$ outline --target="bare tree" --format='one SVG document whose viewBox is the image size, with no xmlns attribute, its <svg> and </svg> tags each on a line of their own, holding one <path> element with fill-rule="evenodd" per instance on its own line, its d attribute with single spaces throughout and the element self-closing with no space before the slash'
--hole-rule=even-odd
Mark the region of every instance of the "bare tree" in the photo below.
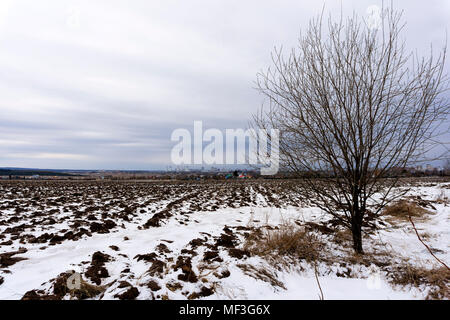
<svg viewBox="0 0 450 320">
<path fill-rule="evenodd" d="M 396 170 L 401 170 L 416 163 L 438 142 L 439 131 L 449 112 L 449 103 L 441 94 L 448 89 L 448 78 L 444 75 L 445 47 L 436 58 L 432 51 L 428 58 L 419 58 L 417 53 L 408 53 L 400 36 L 405 24 L 400 22 L 402 13 L 391 9 L 382 9 L 379 28 L 370 28 L 364 20 L 356 15 L 334 22 L 330 17 L 327 24 L 322 21 L 323 14 L 311 20 L 305 34 L 300 35 L 298 47 L 285 55 L 281 48 L 272 54 L 273 65 L 265 71 L 258 74 L 257 81 L 258 88 L 269 102 L 253 117 L 252 126 L 265 129 L 276 128 L 280 131 L 279 153 L 282 167 L 301 177 L 299 184 L 299 192 L 303 197 L 330 214 L 343 225 L 349 228 L 353 235 L 353 248 L 358 253 L 363 253 L 362 240 L 362 228 L 366 221 L 370 207 L 371 217 L 377 217 L 384 206 L 398 196 L 393 191 L 398 181 L 394 178 L 388 178 Z"/>
</svg>

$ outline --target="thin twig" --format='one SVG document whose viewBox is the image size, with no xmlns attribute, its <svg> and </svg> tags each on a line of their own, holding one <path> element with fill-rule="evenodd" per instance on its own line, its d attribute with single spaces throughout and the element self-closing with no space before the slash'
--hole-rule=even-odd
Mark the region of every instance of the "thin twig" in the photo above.
<svg viewBox="0 0 450 320">
<path fill-rule="evenodd" d="M 318 263 L 314 262 L 314 268 L 316 281 L 318 285 L 320 292 L 319 298 L 320 300 L 324 300 L 324 296 L 318 277 L 317 264 Z"/>
<path fill-rule="evenodd" d="M 409 210 L 408 208 L 408 212 L 409 216 L 408 217 L 419 240 L 426 248 L 435 259 L 445 267 L 448 269 L 446 270 L 450 270 L 450 268 L 442 261 L 437 257 L 435 255 L 426 243 L 422 240 L 412 219 L 410 213 L 409 215 Z"/>
</svg>

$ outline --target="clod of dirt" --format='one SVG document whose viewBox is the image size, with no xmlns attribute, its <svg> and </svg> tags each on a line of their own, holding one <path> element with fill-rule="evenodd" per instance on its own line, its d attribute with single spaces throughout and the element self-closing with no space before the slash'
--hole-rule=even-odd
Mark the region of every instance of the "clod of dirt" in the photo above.
<svg viewBox="0 0 450 320">
<path fill-rule="evenodd" d="M 119 251 L 119 247 L 115 246 L 116 245 L 112 245 L 108 247 L 110 248 L 114 251 Z"/>
<path fill-rule="evenodd" d="M 230 247 L 234 247 L 236 244 L 236 236 L 224 233 L 220 235 L 220 236 L 216 241 L 216 246 Z"/>
<path fill-rule="evenodd" d="M 233 228 L 238 231 L 249 231 L 253 229 L 251 227 L 243 226 L 237 226 Z"/>
<path fill-rule="evenodd" d="M 198 299 L 200 297 L 198 293 L 195 292 L 191 294 L 188 296 L 189 301 L 190 300 Z"/>
<path fill-rule="evenodd" d="M 166 286 L 169 290 L 173 292 L 177 290 L 181 290 L 183 287 L 181 283 L 177 282 L 171 282 L 173 281 L 166 283 Z"/>
<path fill-rule="evenodd" d="M 201 297 L 204 297 L 212 295 L 214 292 L 215 291 L 211 288 L 208 288 L 203 286 L 200 291 L 201 292 L 195 292 L 189 295 L 188 298 L 190 300 L 197 299 Z"/>
<path fill-rule="evenodd" d="M 28 241 L 30 243 L 45 243 L 49 241 L 54 235 L 54 234 L 45 233 L 37 237 L 36 237 L 32 235 L 29 236 Z"/>
<path fill-rule="evenodd" d="M 94 253 L 92 257 L 92 265 L 95 265 L 102 266 L 107 262 L 111 260 L 111 256 L 108 255 L 99 251 L 98 251 Z"/>
<path fill-rule="evenodd" d="M 49 241 L 51 245 L 58 244 L 60 244 L 64 239 L 65 241 L 65 237 L 60 235 L 55 235 L 49 240 L 51 241 Z"/>
<path fill-rule="evenodd" d="M 160 225 L 160 217 L 155 214 L 152 218 L 151 218 L 144 224 L 144 228 L 149 229 L 147 228 L 154 227 L 159 227 Z"/>
<path fill-rule="evenodd" d="M 152 263 L 152 265 L 148 271 L 151 276 L 155 276 L 160 275 L 164 272 L 165 263 L 162 261 L 158 260 L 154 260 Z"/>
<path fill-rule="evenodd" d="M 109 276 L 109 272 L 105 267 L 97 265 L 93 265 L 89 267 L 85 273 L 86 277 L 87 277 L 96 284 L 99 285 L 101 284 L 101 279 L 110 277 Z"/>
<path fill-rule="evenodd" d="M 214 294 L 214 290 L 212 288 L 208 288 L 204 286 L 203 286 L 200 291 L 199 295 L 203 297 L 209 296 L 213 294 Z"/>
<path fill-rule="evenodd" d="M 151 262 L 155 261 L 158 256 L 156 253 L 151 253 L 147 254 L 137 255 L 133 258 L 138 260 L 139 261 L 143 260 L 147 262 Z"/>
<path fill-rule="evenodd" d="M 214 261 L 221 262 L 224 260 L 220 258 L 218 251 L 207 251 L 204 253 L 203 260 L 206 261 Z"/>
<path fill-rule="evenodd" d="M 187 254 L 192 256 L 196 256 L 199 254 L 193 250 L 185 249 L 183 249 L 179 252 L 182 254 Z"/>
<path fill-rule="evenodd" d="M 226 225 L 223 229 L 224 232 L 230 235 L 234 234 L 233 233 L 231 229 L 227 226 Z"/>
<path fill-rule="evenodd" d="M 92 258 L 91 265 L 87 270 L 85 273 L 86 277 L 87 277 L 92 280 L 95 284 L 100 285 L 101 283 L 101 279 L 109 277 L 109 273 L 108 271 L 104 266 L 105 263 L 111 260 L 111 256 L 108 255 L 98 251 L 93 254 Z"/>
<path fill-rule="evenodd" d="M 161 288 L 157 282 L 153 280 L 152 280 L 147 283 L 147 287 L 151 289 L 153 291 L 157 291 L 161 289 Z"/>
<path fill-rule="evenodd" d="M 118 294 L 117 294 L 113 297 L 118 298 L 121 300 L 134 300 L 140 294 L 139 290 L 135 287 L 132 287 L 120 295 Z"/>
<path fill-rule="evenodd" d="M 230 272 L 229 270 L 224 270 L 222 273 L 217 275 L 218 279 L 219 277 L 220 279 L 229 277 L 231 273 Z"/>
<path fill-rule="evenodd" d="M 192 240 L 189 242 L 189 246 L 190 244 L 192 248 L 195 248 L 202 245 L 202 244 L 207 241 L 206 240 L 199 238 L 197 238 Z"/>
<path fill-rule="evenodd" d="M 191 257 L 187 257 L 179 256 L 176 263 L 174 267 L 175 272 L 179 269 L 181 269 L 183 273 L 179 275 L 178 274 L 178 279 L 183 281 L 190 282 L 194 283 L 198 281 L 198 279 L 195 273 L 192 269 Z"/>
<path fill-rule="evenodd" d="M 168 253 L 172 252 L 170 250 L 165 244 L 161 243 L 155 248 L 161 253 Z"/>
<path fill-rule="evenodd" d="M 250 252 L 249 251 L 236 248 L 232 248 L 230 249 L 229 250 L 229 254 L 230 256 L 238 259 L 242 259 L 245 256 L 250 256 Z"/>
<path fill-rule="evenodd" d="M 109 230 L 115 227 L 116 227 L 116 223 L 114 221 L 110 220 L 105 220 L 104 223 L 100 223 L 96 222 L 91 223 L 90 227 L 90 231 L 94 233 L 94 232 L 99 233 L 109 233 Z"/>
<path fill-rule="evenodd" d="M 124 288 L 133 286 L 128 282 L 126 281 L 120 281 L 119 284 L 118 288 Z"/>
<path fill-rule="evenodd" d="M 17 254 L 21 254 L 26 252 L 28 251 L 24 248 L 20 248 L 19 250 L 13 252 L 9 252 L 0 254 L 0 267 L 5 268 L 9 267 L 9 266 L 13 265 L 18 262 L 24 260 L 28 259 L 27 258 L 19 257 L 12 257 Z"/>
<path fill-rule="evenodd" d="M 39 291 L 39 294 L 36 290 L 33 290 L 26 292 L 22 298 L 20 299 L 25 301 L 28 300 L 60 300 L 57 296 L 53 295 L 46 295 L 43 291 Z"/>
</svg>

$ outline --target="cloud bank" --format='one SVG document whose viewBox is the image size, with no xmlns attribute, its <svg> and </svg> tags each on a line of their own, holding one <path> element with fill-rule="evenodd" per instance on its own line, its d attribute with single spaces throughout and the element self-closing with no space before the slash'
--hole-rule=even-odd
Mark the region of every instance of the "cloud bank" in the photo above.
<svg viewBox="0 0 450 320">
<path fill-rule="evenodd" d="M 295 45 L 300 30 L 306 27 L 309 19 L 322 11 L 323 1 L 130 1 L 48 1 L 0 1 L 0 166 L 88 169 L 161 169 L 170 164 L 171 132 L 177 128 L 191 129 L 195 120 L 202 120 L 206 127 L 222 129 L 229 128 L 245 128 L 250 117 L 261 105 L 262 97 L 253 89 L 256 72 L 270 65 L 270 53 L 275 45 L 289 48 Z M 445 31 L 450 29 L 450 4 L 445 0 L 424 1 L 395 1 L 396 8 L 403 9 L 406 22 L 405 37 L 410 47 L 426 53 L 431 42 L 438 48 L 445 42 Z M 381 5 L 381 1 L 343 1 L 343 14 L 364 14 L 370 5 Z M 341 8 L 341 1 L 325 1 L 325 11 L 339 16 Z"/>
</svg>

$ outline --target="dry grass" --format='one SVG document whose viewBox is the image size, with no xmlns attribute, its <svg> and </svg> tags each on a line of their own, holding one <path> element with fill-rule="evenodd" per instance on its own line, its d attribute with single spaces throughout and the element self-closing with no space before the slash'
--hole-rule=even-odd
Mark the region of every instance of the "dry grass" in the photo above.
<svg viewBox="0 0 450 320">
<path fill-rule="evenodd" d="M 450 271 L 444 267 L 429 269 L 422 267 L 406 264 L 399 267 L 391 274 L 392 282 L 394 284 L 403 286 L 410 285 L 420 288 L 421 284 L 431 288 L 427 295 L 427 299 L 450 299 L 450 290 L 448 285 L 450 282 Z"/>
<path fill-rule="evenodd" d="M 437 203 L 441 204 L 448 205 L 450 202 L 449 198 L 446 195 L 446 194 L 445 190 L 442 189 L 440 193 L 437 197 L 435 201 Z"/>
<path fill-rule="evenodd" d="M 278 229 L 261 231 L 260 229 L 250 234 L 245 243 L 244 248 L 252 253 L 252 254 L 261 256 L 282 257 L 289 256 L 308 261 L 316 261 L 319 257 L 320 251 L 323 250 L 324 246 L 318 236 L 309 231 L 305 227 L 300 227 L 294 224 L 284 223 Z"/>
<path fill-rule="evenodd" d="M 343 246 L 350 246 L 348 245 L 352 243 L 352 234 L 350 230 L 346 228 L 341 230 L 336 230 L 334 234 L 333 235 L 333 239 L 336 244 Z"/>
<path fill-rule="evenodd" d="M 383 215 L 388 217 L 391 222 L 397 220 L 401 220 L 408 221 L 408 217 L 410 216 L 418 218 L 425 218 L 425 214 L 431 214 L 430 211 L 423 208 L 416 204 L 416 203 L 404 200 L 401 200 L 386 207 L 383 211 Z"/>
<path fill-rule="evenodd" d="M 237 266 L 247 275 L 255 279 L 267 282 L 271 284 L 273 286 L 282 288 L 286 290 L 286 288 L 283 283 L 276 279 L 276 275 L 271 272 L 271 271 L 263 267 L 256 267 L 249 264 L 238 264 Z"/>
<path fill-rule="evenodd" d="M 77 297 L 79 299 L 86 299 L 93 298 L 97 296 L 105 291 L 105 288 L 101 286 L 92 285 L 87 282 L 83 280 L 82 279 L 80 289 L 71 290 L 69 294 L 73 297 Z"/>
</svg>

